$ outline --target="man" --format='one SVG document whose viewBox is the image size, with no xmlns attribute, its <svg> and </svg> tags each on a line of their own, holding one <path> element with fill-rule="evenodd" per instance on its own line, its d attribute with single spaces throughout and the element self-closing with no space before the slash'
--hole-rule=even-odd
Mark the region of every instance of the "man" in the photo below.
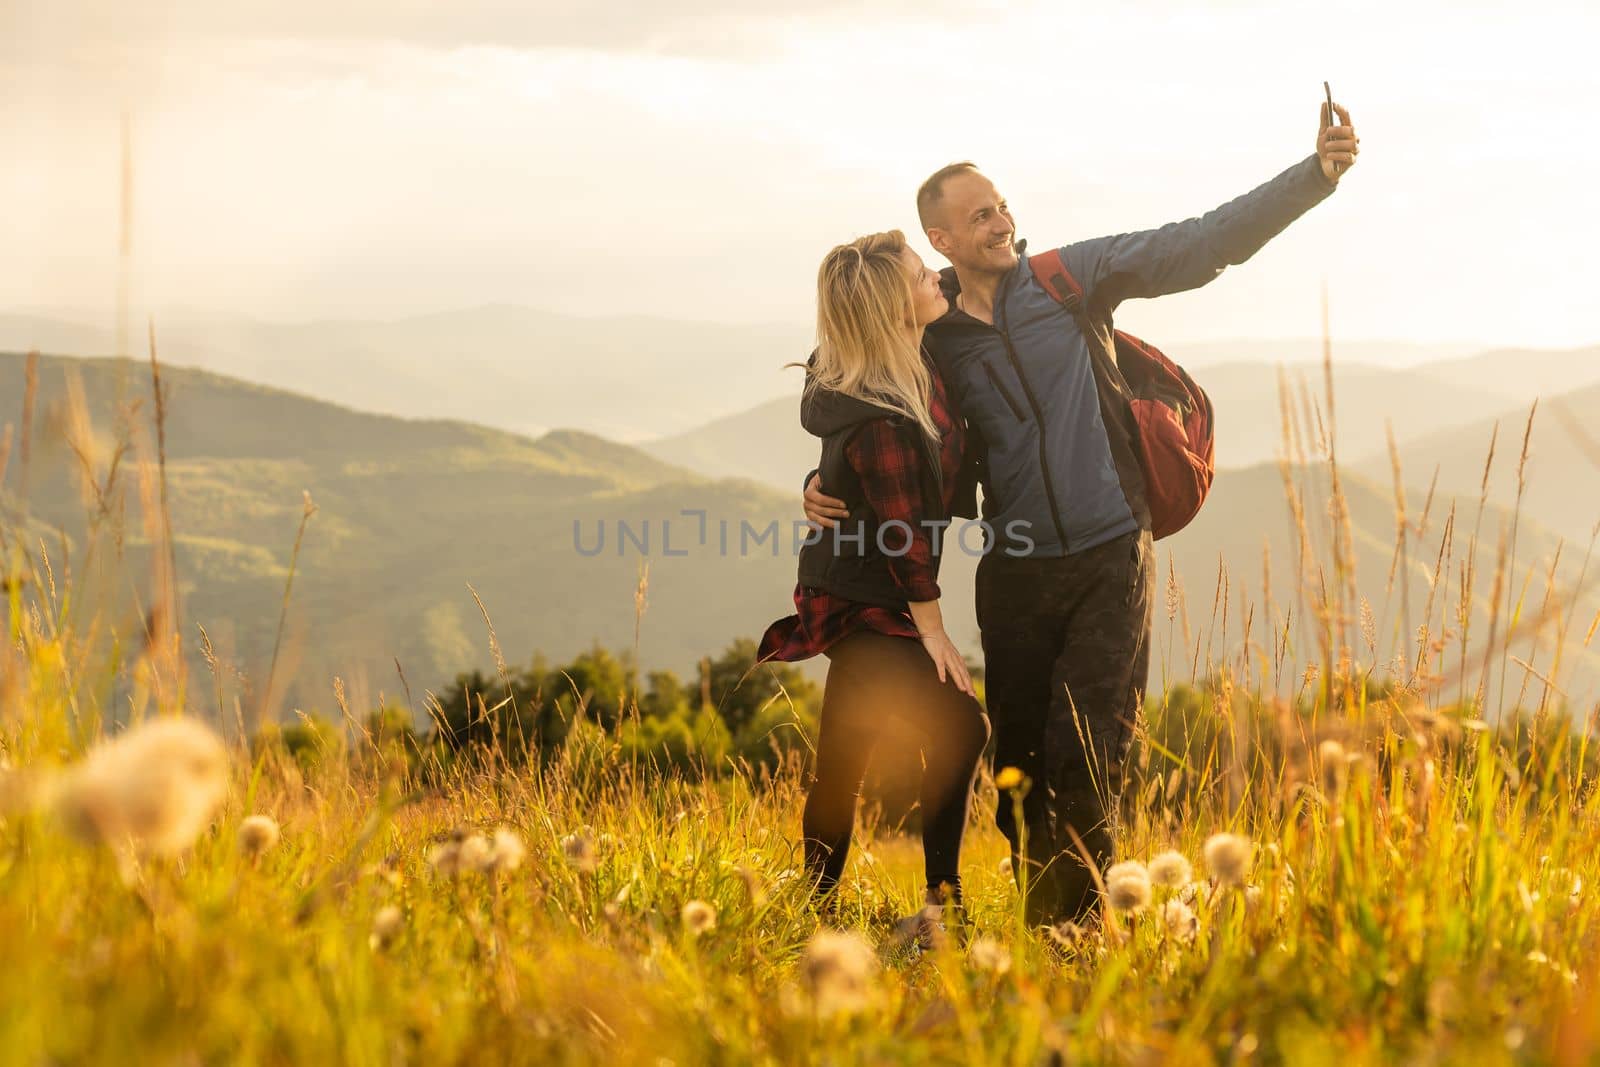
<svg viewBox="0 0 1600 1067">
<path fill-rule="evenodd" d="M 987 444 L 983 515 L 998 537 L 977 567 L 976 607 L 985 658 L 988 710 L 994 727 L 996 767 L 1017 766 L 1030 781 L 1020 829 L 1008 797 L 1002 797 L 996 820 L 1011 844 L 1015 871 L 1029 875 L 1028 914 L 1035 923 L 1082 919 L 1095 905 L 1094 879 L 1082 855 L 1103 868 L 1113 852 L 1110 819 L 1147 681 L 1154 573 L 1149 518 L 1131 414 L 1107 371 L 1094 361 L 1076 320 L 1032 276 L 1007 203 L 991 181 L 968 162 L 936 171 L 918 191 L 917 209 L 930 243 L 953 264 L 942 275 L 951 310 L 926 328 L 926 344 L 973 430 Z M 1315 155 L 1201 217 L 1151 230 L 1082 241 L 1060 249 L 1096 321 L 1106 322 L 1120 301 L 1194 290 L 1250 256 L 1333 190 L 1357 157 L 1359 140 L 1344 107 L 1323 105 Z M 826 528 L 848 513 L 812 476 L 805 493 L 806 516 Z"/>
</svg>

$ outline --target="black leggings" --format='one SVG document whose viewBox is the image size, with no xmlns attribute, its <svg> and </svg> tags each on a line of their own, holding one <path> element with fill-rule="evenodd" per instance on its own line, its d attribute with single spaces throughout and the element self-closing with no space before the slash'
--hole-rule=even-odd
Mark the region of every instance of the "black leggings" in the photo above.
<svg viewBox="0 0 1600 1067">
<path fill-rule="evenodd" d="M 839 640 L 828 651 L 830 662 L 820 720 L 814 778 L 803 813 L 805 870 L 822 894 L 832 890 L 842 874 L 850 843 L 858 794 L 885 715 L 895 715 L 910 723 L 923 735 L 922 832 L 929 901 L 960 897 L 959 856 L 976 769 L 989 736 L 989 723 L 979 703 L 948 681 L 940 683 L 934 663 L 918 640 L 859 630 Z"/>
</svg>

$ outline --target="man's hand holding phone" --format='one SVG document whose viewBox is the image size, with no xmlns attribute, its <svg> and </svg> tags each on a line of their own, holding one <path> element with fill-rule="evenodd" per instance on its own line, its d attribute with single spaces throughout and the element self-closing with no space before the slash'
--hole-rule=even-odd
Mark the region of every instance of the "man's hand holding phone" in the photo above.
<svg viewBox="0 0 1600 1067">
<path fill-rule="evenodd" d="M 1341 174 L 1355 164 L 1360 142 L 1348 111 L 1332 100 L 1331 91 L 1325 81 L 1326 101 L 1322 104 L 1317 145 L 1317 153 L 1325 177 L 1332 183 L 1337 183 Z M 1335 116 L 1339 122 L 1338 126 L 1333 124 Z"/>
</svg>

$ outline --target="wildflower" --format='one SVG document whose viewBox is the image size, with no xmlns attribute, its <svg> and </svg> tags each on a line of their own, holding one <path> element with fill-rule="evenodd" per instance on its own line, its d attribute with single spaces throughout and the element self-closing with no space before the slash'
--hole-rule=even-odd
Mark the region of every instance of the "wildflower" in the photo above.
<svg viewBox="0 0 1600 1067">
<path fill-rule="evenodd" d="M 242 820 L 238 829 L 237 840 L 239 850 L 248 857 L 256 857 L 266 852 L 276 845 L 280 838 L 280 829 L 278 823 L 271 816 L 256 814 Z"/>
<path fill-rule="evenodd" d="M 520 867 L 526 855 L 526 848 L 520 837 L 510 829 L 502 827 L 495 831 L 490 842 L 490 848 L 486 863 L 485 870 L 490 873 L 507 872 L 514 871 Z"/>
<path fill-rule="evenodd" d="M 1248 838 L 1230 833 L 1219 833 L 1210 837 L 1203 846 L 1203 855 L 1209 875 L 1220 885 L 1226 887 L 1237 887 L 1243 884 L 1251 863 L 1252 844 Z"/>
<path fill-rule="evenodd" d="M 1119 911 L 1138 912 L 1149 906 L 1151 898 L 1151 882 L 1149 873 L 1144 866 L 1136 861 L 1126 861 L 1114 865 L 1107 870 L 1105 877 L 1107 896 L 1112 908 Z"/>
<path fill-rule="evenodd" d="M 1149 878 L 1154 884 L 1170 889 L 1181 888 L 1192 880 L 1192 868 L 1190 863 L 1181 853 L 1169 850 L 1161 853 L 1152 858 L 1148 867 Z"/>
<path fill-rule="evenodd" d="M 856 1014 L 866 1006 L 871 997 L 873 977 L 878 967 L 876 952 L 860 934 L 822 929 L 813 936 L 802 954 L 800 972 L 816 1013 L 823 1016 Z"/>
<path fill-rule="evenodd" d="M 390 904 L 379 910 L 374 917 L 368 945 L 375 951 L 387 948 L 399 934 L 403 926 L 403 914 L 400 908 Z"/>
<path fill-rule="evenodd" d="M 431 848 L 427 857 L 428 864 L 440 877 L 454 877 L 460 868 L 460 843 L 455 841 L 446 841 Z"/>
<path fill-rule="evenodd" d="M 1171 935 L 1182 943 L 1187 943 L 1193 940 L 1198 931 L 1198 919 L 1192 908 L 1181 900 L 1174 899 L 1168 901 L 1164 907 L 1163 916 L 1166 928 Z"/>
<path fill-rule="evenodd" d="M 564 855 L 568 865 L 581 873 L 591 873 L 597 869 L 598 862 L 594 847 L 587 834 L 581 832 L 565 836 L 561 842 Z"/>
<path fill-rule="evenodd" d="M 683 906 L 680 917 L 686 930 L 693 936 L 698 936 L 714 928 L 717 920 L 717 911 L 711 904 L 700 900 L 691 900 Z"/>
<path fill-rule="evenodd" d="M 1117 863 L 1113 865 L 1105 871 L 1104 878 L 1107 883 L 1126 877 L 1135 877 L 1149 881 L 1149 873 L 1143 864 L 1137 861 L 1130 860 Z"/>
<path fill-rule="evenodd" d="M 995 776 L 994 780 L 997 790 L 1006 791 L 1017 789 L 1023 784 L 1024 776 L 1020 769 L 1014 766 L 1009 766 L 1000 770 Z"/>
<path fill-rule="evenodd" d="M 973 940 L 968 950 L 968 960 L 977 970 L 989 973 L 997 977 L 1006 974 L 1012 967 L 1012 957 L 1008 949 L 995 939 L 985 936 L 980 936 Z"/>
<path fill-rule="evenodd" d="M 228 789 L 228 754 L 222 742 L 211 729 L 193 719 L 173 717 L 147 721 L 98 746 L 60 781 L 53 798 L 55 812 L 79 837 L 154 855 L 172 855 L 186 850 L 210 824 Z"/>
<path fill-rule="evenodd" d="M 1148 879 L 1131 876 L 1126 876 L 1107 883 L 1107 897 L 1112 908 L 1119 911 L 1138 912 L 1148 907 L 1151 901 L 1151 885 Z"/>
<path fill-rule="evenodd" d="M 492 846 L 487 838 L 479 834 L 473 834 L 462 840 L 458 845 L 457 862 L 459 871 L 486 871 L 490 869 L 489 861 L 493 851 Z"/>
<path fill-rule="evenodd" d="M 1054 944 L 1063 949 L 1072 947 L 1085 937 L 1087 932 L 1084 927 L 1071 920 L 1066 920 L 1047 928 L 1046 934 Z"/>
</svg>

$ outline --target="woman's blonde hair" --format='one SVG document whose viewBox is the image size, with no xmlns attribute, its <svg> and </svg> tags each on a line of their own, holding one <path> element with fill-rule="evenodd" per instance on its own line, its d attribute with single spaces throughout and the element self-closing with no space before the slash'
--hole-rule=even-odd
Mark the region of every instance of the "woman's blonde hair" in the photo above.
<svg viewBox="0 0 1600 1067">
<path fill-rule="evenodd" d="M 914 291 L 900 255 L 908 248 L 903 233 L 897 230 L 867 236 L 834 248 L 825 256 L 818 273 L 817 353 L 805 388 L 827 388 L 884 407 L 910 418 L 932 439 L 940 437 L 929 411 L 931 377 L 914 335 L 907 330 L 913 315 Z"/>
</svg>

